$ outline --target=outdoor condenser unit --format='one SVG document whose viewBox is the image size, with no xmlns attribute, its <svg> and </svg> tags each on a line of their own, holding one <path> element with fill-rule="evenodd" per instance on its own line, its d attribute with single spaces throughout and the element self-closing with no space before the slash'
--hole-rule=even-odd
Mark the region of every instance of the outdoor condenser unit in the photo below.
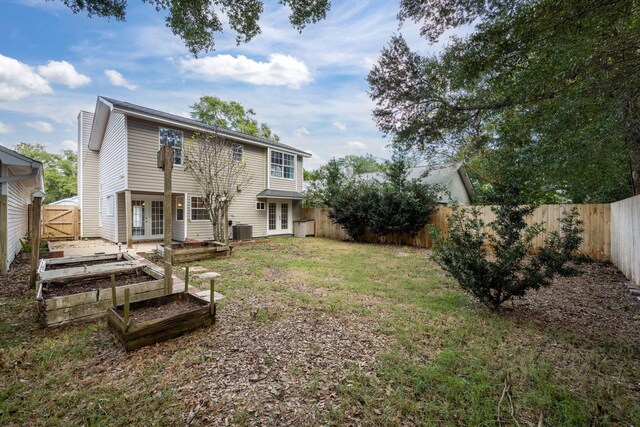
<svg viewBox="0 0 640 427">
<path fill-rule="evenodd" d="M 252 240 L 252 225 L 246 224 L 236 224 L 232 226 L 232 236 L 233 240 Z"/>
</svg>

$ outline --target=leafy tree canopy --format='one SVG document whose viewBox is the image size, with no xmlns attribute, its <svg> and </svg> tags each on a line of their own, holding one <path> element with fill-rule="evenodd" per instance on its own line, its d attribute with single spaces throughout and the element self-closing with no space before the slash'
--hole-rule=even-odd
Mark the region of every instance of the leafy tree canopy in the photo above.
<svg viewBox="0 0 640 427">
<path fill-rule="evenodd" d="M 191 115 L 193 119 L 209 124 L 255 136 L 261 137 L 277 141 L 280 139 L 278 135 L 274 133 L 266 123 L 260 123 L 254 118 L 255 112 L 251 109 L 246 109 L 240 103 L 233 101 L 225 101 L 217 97 L 211 96 L 203 96 L 194 104 L 190 106 L 192 110 Z"/>
<path fill-rule="evenodd" d="M 378 161 L 372 154 L 366 154 L 364 155 L 348 155 L 335 160 L 339 165 L 349 170 L 352 174 L 356 175 L 366 173 L 383 171 L 386 163 Z M 328 165 L 324 165 L 316 170 L 312 171 L 304 170 L 304 179 L 310 181 L 321 180 L 325 176 Z"/>
<path fill-rule="evenodd" d="M 16 151 L 26 156 L 42 162 L 44 167 L 44 172 L 45 196 L 44 203 L 49 203 L 77 195 L 77 154 L 71 150 L 66 150 L 61 154 L 54 154 L 47 152 L 45 148 L 39 144 L 19 143 L 15 148 Z"/>
<path fill-rule="evenodd" d="M 370 94 L 376 103 L 374 117 L 380 129 L 393 137 L 397 146 L 435 152 L 466 160 L 480 158 L 469 168 L 483 184 L 490 186 L 515 180 L 532 190 L 531 202 L 557 197 L 575 201 L 609 201 L 640 192 L 640 7 L 634 0 L 579 0 L 568 2 L 548 0 L 402 0 L 399 18 L 421 23 L 423 36 L 433 43 L 448 29 L 474 23 L 475 29 L 468 37 L 455 37 L 439 56 L 423 56 L 411 50 L 402 36 L 394 36 L 369 75 Z"/>
<path fill-rule="evenodd" d="M 261 32 L 259 20 L 264 8 L 264 2 L 260 0 L 141 0 L 154 6 L 158 12 L 163 11 L 167 13 L 166 24 L 174 34 L 180 37 L 193 55 L 213 50 L 215 43 L 215 34 L 223 31 L 222 15 L 226 18 L 231 29 L 237 33 L 236 44 L 248 42 Z M 291 25 L 300 32 L 308 25 L 324 19 L 330 8 L 330 0 L 279 0 L 279 3 L 290 8 L 289 20 Z M 84 12 L 90 17 L 95 16 L 114 18 L 119 21 L 124 21 L 126 17 L 127 0 L 60 0 L 75 13 Z"/>
</svg>

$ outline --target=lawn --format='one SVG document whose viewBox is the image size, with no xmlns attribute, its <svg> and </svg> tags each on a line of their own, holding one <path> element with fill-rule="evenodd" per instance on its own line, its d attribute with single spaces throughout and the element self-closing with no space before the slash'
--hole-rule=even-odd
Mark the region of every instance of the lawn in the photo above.
<svg viewBox="0 0 640 427">
<path fill-rule="evenodd" d="M 224 425 L 522 425 L 628 425 L 640 422 L 640 306 L 624 289 L 622 276 L 609 265 L 590 263 L 577 266 L 583 275 L 559 281 L 551 288 L 506 307 L 505 313 L 491 314 L 462 293 L 428 257 L 430 251 L 404 247 L 358 244 L 320 239 L 277 238 L 268 243 L 238 247 L 230 257 L 195 263 L 223 274 L 218 289 L 226 298 L 219 308 L 217 325 L 171 341 L 126 354 L 112 341 L 103 321 L 42 331 L 36 324 L 32 290 L 26 297 L 0 296 L 0 423 L 56 425 Z"/>
</svg>

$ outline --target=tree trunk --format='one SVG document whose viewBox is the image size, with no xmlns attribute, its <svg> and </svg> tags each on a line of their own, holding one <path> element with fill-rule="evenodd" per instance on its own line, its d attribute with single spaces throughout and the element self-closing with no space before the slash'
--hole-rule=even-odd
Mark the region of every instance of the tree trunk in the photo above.
<svg viewBox="0 0 640 427">
<path fill-rule="evenodd" d="M 633 190 L 634 195 L 640 195 L 640 132 L 636 131 L 630 135 L 630 137 L 627 143 L 627 149 L 629 158 L 630 178 Z"/>
<path fill-rule="evenodd" d="M 634 195 L 640 195 L 640 99 L 636 98 L 628 103 L 625 114 L 627 123 L 626 146 L 629 160 L 630 178 Z"/>
</svg>

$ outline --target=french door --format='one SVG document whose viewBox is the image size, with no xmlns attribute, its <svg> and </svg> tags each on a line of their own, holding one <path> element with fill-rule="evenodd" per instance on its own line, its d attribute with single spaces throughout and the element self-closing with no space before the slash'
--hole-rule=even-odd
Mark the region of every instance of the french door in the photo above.
<svg viewBox="0 0 640 427">
<path fill-rule="evenodd" d="M 267 234 L 271 235 L 276 234 L 292 234 L 292 202 L 289 200 L 267 200 Z"/>
<path fill-rule="evenodd" d="M 156 197 L 146 197 L 133 195 L 132 200 L 132 210 L 131 214 L 132 218 L 132 236 L 133 240 L 156 239 L 161 239 L 164 235 L 164 219 L 163 200 L 160 200 Z"/>
</svg>

